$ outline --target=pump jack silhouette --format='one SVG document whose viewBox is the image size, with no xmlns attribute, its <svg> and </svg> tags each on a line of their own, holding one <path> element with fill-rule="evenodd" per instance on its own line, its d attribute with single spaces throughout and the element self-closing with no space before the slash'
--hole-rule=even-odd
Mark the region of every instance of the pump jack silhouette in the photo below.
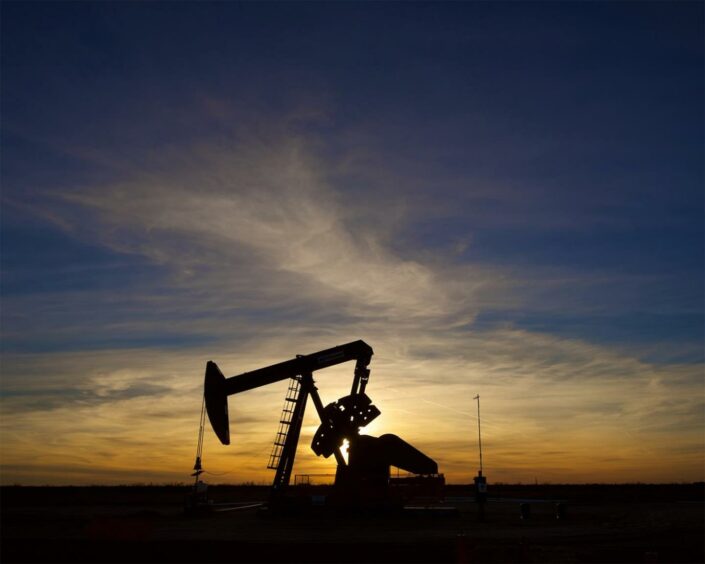
<svg viewBox="0 0 705 564">
<path fill-rule="evenodd" d="M 310 447 L 318 455 L 327 458 L 335 456 L 337 465 L 331 505 L 351 507 L 388 507 L 403 504 L 404 500 L 397 492 L 414 489 L 437 493 L 444 486 L 444 476 L 439 474 L 436 462 L 394 434 L 386 434 L 379 437 L 360 435 L 360 430 L 381 414 L 365 392 L 370 376 L 369 364 L 374 351 L 362 339 L 308 355 L 298 355 L 293 359 L 228 378 L 224 376 L 214 361 L 208 361 L 205 374 L 204 391 L 206 411 L 214 432 L 224 446 L 230 443 L 229 417 L 227 397 L 286 379 L 290 382 L 268 466 L 276 471 L 272 486 L 269 507 L 274 508 L 284 506 L 291 498 L 286 495 L 294 463 L 307 400 L 311 398 L 321 422 Z M 324 407 L 313 379 L 313 372 L 353 360 L 355 364 L 351 393 Z M 390 465 L 417 475 L 408 479 L 407 484 L 414 487 L 397 488 L 404 479 L 390 479 Z M 347 464 L 340 450 L 345 439 L 349 443 Z"/>
</svg>

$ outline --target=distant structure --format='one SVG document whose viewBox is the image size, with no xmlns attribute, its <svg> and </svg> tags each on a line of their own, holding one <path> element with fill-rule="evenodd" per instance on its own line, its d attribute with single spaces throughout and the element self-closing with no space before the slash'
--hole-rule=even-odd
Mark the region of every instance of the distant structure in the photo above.
<svg viewBox="0 0 705 564">
<path fill-rule="evenodd" d="M 478 393 L 473 399 L 477 401 L 477 408 L 478 434 L 479 456 L 480 466 L 478 475 L 482 477 L 483 465 L 482 451 L 481 430 L 480 407 L 480 397 Z"/>
<path fill-rule="evenodd" d="M 308 355 L 298 355 L 293 359 L 228 378 L 224 376 L 214 361 L 208 361 L 206 368 L 204 390 L 205 409 L 213 429 L 222 444 L 230 444 L 229 418 L 227 397 L 286 379 L 290 380 L 267 468 L 275 470 L 269 506 L 275 508 L 295 502 L 287 494 L 307 401 L 310 397 L 321 422 L 310 447 L 318 455 L 327 458 L 333 455 L 337 463 L 333 496 L 326 503 L 338 506 L 388 507 L 402 504 L 412 495 L 442 495 L 444 480 L 435 461 L 395 435 L 387 434 L 377 437 L 360 434 L 360 430 L 381 414 L 365 393 L 370 374 L 368 367 L 374 351 L 362 339 Z M 351 393 L 324 407 L 313 379 L 313 372 L 352 360 L 355 364 Z M 409 472 L 413 476 L 390 478 L 390 465 Z M 340 450 L 345 439 L 349 443 L 347 463 Z M 201 470 L 199 450 L 196 471 L 197 480 Z M 198 439 L 202 450 L 202 433 Z"/>
<path fill-rule="evenodd" d="M 484 506 L 487 500 L 487 485 L 486 478 L 483 474 L 483 464 L 482 451 L 481 430 L 480 407 L 480 395 L 478 394 L 473 399 L 477 401 L 477 411 L 478 433 L 479 457 L 480 467 L 477 475 L 474 479 L 475 487 L 475 497 L 478 504 L 479 518 L 482 522 L 484 519 Z"/>
</svg>

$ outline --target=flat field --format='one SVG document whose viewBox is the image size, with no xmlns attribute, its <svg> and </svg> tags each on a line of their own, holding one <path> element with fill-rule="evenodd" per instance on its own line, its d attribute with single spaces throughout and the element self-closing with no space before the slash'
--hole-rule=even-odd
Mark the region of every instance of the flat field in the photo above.
<svg viewBox="0 0 705 564">
<path fill-rule="evenodd" d="M 371 513 L 344 514 L 318 507 L 290 516 L 269 516 L 254 508 L 213 512 L 197 516 L 184 515 L 184 499 L 190 488 L 174 486 L 72 487 L 1 487 L 1 562 L 499 562 L 704 562 L 705 490 L 703 483 L 672 485 L 491 485 L 483 523 L 479 521 L 470 486 L 447 486 L 445 506 L 456 510 L 429 511 L 418 509 L 383 515 Z M 247 505 L 266 500 L 269 488 L 254 486 L 212 486 L 209 493 L 214 502 Z M 555 503 L 565 499 L 565 519 L 556 519 Z M 520 519 L 520 503 L 529 503 L 530 518 Z M 325 496 L 325 486 L 313 492 Z"/>
</svg>

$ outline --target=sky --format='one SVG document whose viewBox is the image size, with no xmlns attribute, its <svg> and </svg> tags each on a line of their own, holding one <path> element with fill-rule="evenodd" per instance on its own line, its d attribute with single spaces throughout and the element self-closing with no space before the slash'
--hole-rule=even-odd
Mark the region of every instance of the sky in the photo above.
<svg viewBox="0 0 705 564">
<path fill-rule="evenodd" d="M 235 3 L 3 2 L 1 55 L 1 280 L 0 484 L 103 484 L 188 482 L 195 455 L 205 364 L 213 359 L 227 377 L 362 338 L 374 349 L 368 394 L 382 413 L 363 433 L 395 433 L 436 460 L 449 483 L 468 483 L 479 469 L 475 394 L 481 397 L 484 473 L 491 482 L 679 482 L 705 479 L 704 280 L 704 5 L 700 2 Z M 229 397 L 232 445 L 223 446 L 207 428 L 203 459 L 207 482 L 271 482 L 274 473 L 266 468 L 286 390 L 284 381 Z M 319 422 L 309 405 L 293 474 L 333 473 L 335 461 L 316 457 L 308 446 Z M 324 404 L 350 393 L 352 363 L 314 374 Z"/>
</svg>

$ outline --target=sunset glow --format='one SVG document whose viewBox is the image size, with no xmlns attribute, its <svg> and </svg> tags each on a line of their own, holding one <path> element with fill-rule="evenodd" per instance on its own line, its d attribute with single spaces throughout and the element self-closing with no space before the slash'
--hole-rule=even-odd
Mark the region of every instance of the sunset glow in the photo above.
<svg viewBox="0 0 705 564">
<path fill-rule="evenodd" d="M 383 414 L 363 432 L 397 434 L 434 458 L 450 483 L 468 483 L 479 467 L 475 394 L 482 395 L 484 471 L 493 482 L 679 482 L 705 479 L 705 401 L 703 349 L 703 3 L 494 4 L 256 3 L 15 3 L 2 6 L 2 346 L 0 480 L 2 484 L 98 484 L 187 482 L 193 465 L 206 361 L 214 360 L 227 377 L 361 338 L 374 349 L 368 394 Z M 203 459 L 208 482 L 271 482 L 273 471 L 266 468 L 286 388 L 283 382 L 229 397 L 232 445 L 224 447 L 207 428 Z M 319 419 L 308 405 L 294 473 L 334 473 L 335 460 L 318 458 L 308 448 Z M 323 401 L 332 402 L 349 392 L 354 365 L 345 364 L 313 374 Z"/>
</svg>

